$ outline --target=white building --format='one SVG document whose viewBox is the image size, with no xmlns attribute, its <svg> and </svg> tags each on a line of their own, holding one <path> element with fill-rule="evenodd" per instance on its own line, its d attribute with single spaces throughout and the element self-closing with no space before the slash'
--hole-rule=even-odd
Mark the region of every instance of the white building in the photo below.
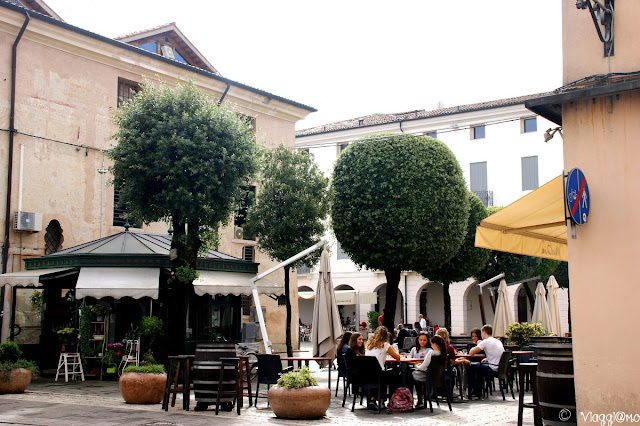
<svg viewBox="0 0 640 426">
<path fill-rule="evenodd" d="M 488 206 L 505 206 L 562 173 L 563 163 L 561 141 L 557 139 L 545 144 L 544 131 L 556 125 L 524 108 L 524 101 L 542 96 L 532 95 L 427 111 L 422 110 L 393 114 L 376 114 L 296 131 L 296 148 L 313 154 L 320 168 L 327 176 L 331 176 L 337 156 L 353 141 L 365 135 L 387 132 L 394 133 L 425 134 L 441 140 L 451 149 L 458 159 L 469 187 Z M 413 272 L 402 274 L 395 321 L 415 322 L 418 314 L 423 313 L 431 324 L 444 324 L 442 285 L 428 280 Z M 335 288 L 339 290 L 354 290 L 364 293 L 378 292 L 378 305 L 360 304 L 359 321 L 366 321 L 368 311 L 383 309 L 387 282 L 382 271 L 359 270 L 340 248 L 334 237 L 328 237 L 333 241 L 332 276 Z M 482 326 L 476 280 L 470 279 L 464 282 L 452 284 L 450 288 L 452 312 L 452 334 L 466 333 L 472 328 Z M 526 311 L 523 307 L 524 300 L 520 291 L 522 284 L 509 287 L 514 315 L 522 320 Z M 318 276 L 317 271 L 300 270 L 298 274 L 299 291 L 315 290 Z M 314 301 L 299 299 L 301 321 L 309 324 Z M 568 331 L 568 309 L 566 289 L 560 293 L 564 332 Z M 491 323 L 493 319 L 489 290 L 485 288 L 483 298 L 487 323 Z M 343 314 L 352 318 L 356 309 L 355 305 L 342 306 Z M 535 293 L 535 283 L 530 283 L 531 289 Z"/>
</svg>

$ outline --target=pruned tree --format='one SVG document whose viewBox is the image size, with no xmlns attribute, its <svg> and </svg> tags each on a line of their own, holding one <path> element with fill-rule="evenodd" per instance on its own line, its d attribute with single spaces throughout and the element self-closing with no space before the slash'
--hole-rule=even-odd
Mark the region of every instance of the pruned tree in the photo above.
<svg viewBox="0 0 640 426">
<path fill-rule="evenodd" d="M 466 229 L 469 212 L 465 183 L 460 166 L 452 152 L 441 142 L 426 136 L 385 134 L 368 136 L 359 140 L 343 152 L 338 159 L 333 173 L 331 222 L 336 236 L 342 248 L 357 265 L 384 271 L 387 282 L 384 325 L 392 330 L 401 271 L 419 271 L 427 264 L 442 264 L 453 257 L 462 243 Z"/>
<path fill-rule="evenodd" d="M 230 108 L 218 106 L 215 100 L 199 90 L 193 82 L 183 82 L 174 87 L 146 82 L 132 100 L 122 105 L 115 113 L 114 122 L 119 126 L 115 138 L 118 144 L 108 152 L 114 163 L 111 169 L 114 185 L 120 192 L 120 204 L 130 210 L 133 216 L 146 223 L 158 221 L 169 221 L 173 229 L 171 248 L 176 255 L 172 267 L 173 279 L 171 284 L 172 296 L 168 298 L 169 338 L 175 342 L 185 342 L 187 304 L 193 292 L 193 281 L 196 277 L 196 261 L 199 251 L 217 240 L 217 229 L 228 221 L 237 204 L 241 186 L 248 184 L 257 168 L 255 144 L 250 124 L 245 122 Z M 182 350 L 177 343 L 175 350 Z"/>
<path fill-rule="evenodd" d="M 489 250 L 475 247 L 475 236 L 476 228 L 482 219 L 487 218 L 487 210 L 480 199 L 472 191 L 467 191 L 467 199 L 470 206 L 465 238 L 457 253 L 448 262 L 439 265 L 431 263 L 425 264 L 425 267 L 419 271 L 423 276 L 443 284 L 443 302 L 445 318 L 445 327 L 451 330 L 451 300 L 449 292 L 450 284 L 453 282 L 463 281 L 470 277 L 475 276 L 487 263 L 489 256 Z"/>
<path fill-rule="evenodd" d="M 310 154 L 296 152 L 281 145 L 274 150 L 266 153 L 256 204 L 249 207 L 247 219 L 247 230 L 256 236 L 258 246 L 276 261 L 284 261 L 315 244 L 321 240 L 325 230 L 324 222 L 329 211 L 328 198 L 328 180 L 318 168 Z M 292 356 L 291 325 L 291 309 L 289 276 L 290 268 L 303 265 L 312 266 L 319 260 L 321 252 L 317 250 L 294 263 L 284 267 L 286 315 L 286 344 L 288 356 Z"/>
</svg>

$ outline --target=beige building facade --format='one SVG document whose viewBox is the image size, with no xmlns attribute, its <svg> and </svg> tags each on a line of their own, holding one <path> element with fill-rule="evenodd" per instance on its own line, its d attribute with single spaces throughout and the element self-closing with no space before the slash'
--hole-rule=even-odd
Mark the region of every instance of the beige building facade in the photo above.
<svg viewBox="0 0 640 426">
<path fill-rule="evenodd" d="M 640 2 L 615 1 L 612 56 L 605 56 L 605 44 L 600 40 L 589 10 L 576 9 L 576 2 L 563 2 L 563 80 L 565 84 L 555 95 L 532 102 L 531 109 L 546 116 L 562 126 L 564 137 L 564 166 L 566 172 L 576 167 L 584 171 L 589 187 L 591 203 L 587 224 L 576 226 L 574 238 L 570 228 L 567 235 L 570 278 L 570 293 L 574 367 L 578 423 L 587 424 L 594 419 L 591 415 L 618 413 L 632 417 L 615 418 L 620 423 L 636 421 L 640 404 L 640 367 L 633 357 L 640 349 L 635 333 L 637 329 L 635 316 L 640 298 L 635 262 L 640 254 L 640 228 L 635 224 L 640 203 L 636 196 L 640 182 L 640 169 L 636 166 L 640 155 L 638 140 L 640 132 L 640 60 L 637 49 L 640 38 L 636 27 L 640 19 Z M 605 5 L 613 7 L 613 2 L 603 1 Z M 606 28 L 598 23 L 603 34 Z"/>
<path fill-rule="evenodd" d="M 294 146 L 296 122 L 315 110 L 304 105 L 223 77 L 202 56 L 173 23 L 114 41 L 63 22 L 51 11 L 38 5 L 39 1 L 30 1 L 23 7 L 0 2 L 0 44 L 4 53 L 0 58 L 0 68 L 4 77 L 0 85 L 0 199 L 6 200 L 6 208 L 0 210 L 0 236 L 4 246 L 3 273 L 23 270 L 23 260 L 124 231 L 114 203 L 114 191 L 108 170 L 110 163 L 105 152 L 115 143 L 112 136 L 116 131 L 111 117 L 120 100 L 130 94 L 130 89 L 146 80 L 174 84 L 180 80 L 190 79 L 201 89 L 221 102 L 232 105 L 253 123 L 258 142 L 267 146 Z M 235 238 L 233 220 L 223 231 L 219 251 L 242 259 L 246 247 L 256 246 L 254 241 Z M 265 296 L 268 326 L 275 331 L 270 338 L 276 345 L 284 342 L 283 328 L 284 309 Z M 41 218 L 41 226 L 37 232 L 14 230 L 17 211 L 35 213 L 36 222 Z M 160 40 L 174 50 L 168 51 L 159 44 L 157 54 L 136 46 L 151 40 Z M 260 263 L 260 272 L 274 265 L 267 255 L 256 250 L 253 261 Z M 142 227 L 143 231 L 162 233 L 167 231 L 167 224 L 155 223 Z M 8 286 L 5 290 L 5 307 L 10 306 L 11 292 Z M 8 323 L 4 320 L 2 339 L 6 339 Z M 297 297 L 295 275 L 292 279 L 293 294 Z M 284 281 L 281 273 L 270 279 Z M 297 324 L 297 310 L 292 321 Z M 183 62 L 173 59 L 179 56 Z"/>
</svg>

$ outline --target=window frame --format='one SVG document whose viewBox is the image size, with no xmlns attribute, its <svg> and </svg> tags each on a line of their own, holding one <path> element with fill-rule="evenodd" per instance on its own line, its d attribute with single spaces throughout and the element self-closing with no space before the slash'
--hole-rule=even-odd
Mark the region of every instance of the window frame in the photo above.
<svg viewBox="0 0 640 426">
<path fill-rule="evenodd" d="M 474 140 L 485 139 L 486 137 L 486 125 L 484 124 L 481 124 L 477 125 L 471 126 L 471 139 Z M 476 129 L 482 129 L 482 135 L 480 136 L 477 134 Z"/>
</svg>

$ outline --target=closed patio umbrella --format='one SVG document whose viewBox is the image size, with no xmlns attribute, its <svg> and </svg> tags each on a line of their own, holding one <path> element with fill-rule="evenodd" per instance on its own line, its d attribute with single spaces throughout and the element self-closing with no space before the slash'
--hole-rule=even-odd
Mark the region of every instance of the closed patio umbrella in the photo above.
<svg viewBox="0 0 640 426">
<path fill-rule="evenodd" d="M 554 276 L 552 274 L 549 278 L 547 285 L 547 301 L 549 308 L 551 323 L 551 327 L 549 331 L 555 335 L 560 336 L 562 332 L 558 299 L 558 290 L 559 286 Z"/>
<path fill-rule="evenodd" d="M 342 329 L 331 277 L 329 255 L 324 249 L 320 258 L 319 277 L 316 293 L 313 313 L 312 332 L 312 356 L 317 357 L 335 357 L 336 353 L 336 340 L 342 333 Z"/>
<path fill-rule="evenodd" d="M 546 300 L 546 294 L 543 282 L 539 282 L 536 291 L 536 298 L 531 323 L 540 323 L 546 332 L 551 332 L 551 316 L 549 311 L 549 307 Z"/>
<path fill-rule="evenodd" d="M 495 313 L 493 328 L 493 337 L 502 337 L 506 336 L 506 332 L 510 324 L 515 323 L 513 312 L 509 301 L 506 281 L 503 279 L 500 283 L 498 290 L 498 298 Z"/>
</svg>

